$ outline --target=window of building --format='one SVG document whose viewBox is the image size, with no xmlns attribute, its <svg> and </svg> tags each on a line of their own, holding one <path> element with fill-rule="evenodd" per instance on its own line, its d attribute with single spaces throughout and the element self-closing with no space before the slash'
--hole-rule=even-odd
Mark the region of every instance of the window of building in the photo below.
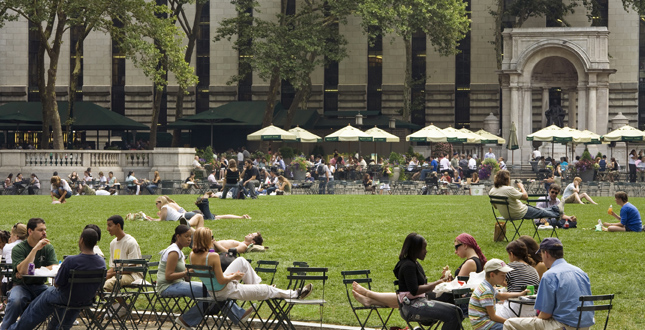
<svg viewBox="0 0 645 330">
<path fill-rule="evenodd" d="M 295 97 L 296 91 L 293 85 L 287 80 L 281 80 L 281 91 L 280 95 L 282 104 L 286 109 L 290 108 L 292 104 Z M 296 0 L 287 0 L 285 11 L 286 16 L 291 16 L 295 15 L 296 11 Z"/>
<path fill-rule="evenodd" d="M 113 35 L 112 38 L 112 76 L 111 99 L 111 110 L 121 115 L 125 115 L 125 92 L 126 68 L 125 53 L 119 48 L 118 43 L 117 36 Z M 112 21 L 115 28 L 123 28 L 123 23 L 119 20 L 116 19 Z"/>
<path fill-rule="evenodd" d="M 156 97 L 156 93 L 162 93 L 160 105 L 159 110 L 158 125 L 160 125 L 158 131 L 163 132 L 167 131 L 165 127 L 167 123 L 167 98 L 168 100 L 167 91 L 167 86 L 164 86 L 163 91 L 158 91 L 155 87 L 153 90 L 153 97 Z M 156 4 L 159 6 L 167 6 L 168 4 L 167 0 L 156 0 Z M 155 14 L 160 18 L 164 19 L 168 17 L 168 13 L 162 13 L 160 14 Z M 168 77 L 167 71 L 164 75 L 163 79 L 167 81 Z M 160 62 L 159 67 L 162 66 Z"/>
<path fill-rule="evenodd" d="M 592 26 L 601 26 L 608 27 L 608 15 L 609 17 L 608 9 L 609 5 L 608 0 L 596 0 L 593 2 L 592 17 Z"/>
<path fill-rule="evenodd" d="M 338 111 L 338 94 L 339 72 L 339 66 L 337 61 L 331 60 L 329 58 L 325 58 L 324 77 L 324 92 L 323 99 L 324 97 L 323 111 Z M 331 27 L 334 31 L 335 35 L 339 33 L 339 26 L 337 18 Z M 327 8 L 325 10 L 325 16 L 329 16 L 329 12 Z M 325 6 L 329 6 L 328 5 L 325 1 Z"/>
<path fill-rule="evenodd" d="M 455 124 L 454 122 L 455 128 L 470 128 L 470 93 L 471 71 L 471 33 L 469 30 L 460 42 L 458 46 L 459 53 L 455 57 Z M 471 18 L 471 0 L 466 0 L 467 5 L 466 10 L 468 18 Z"/>
<path fill-rule="evenodd" d="M 240 46 L 238 53 L 239 58 L 238 61 L 238 74 L 244 76 L 238 82 L 238 101 L 252 101 L 252 90 L 253 78 L 251 65 L 245 60 L 252 56 L 251 52 L 252 40 L 250 36 L 244 34 L 243 30 L 241 28 L 238 32 L 238 39 Z M 245 12 L 252 18 L 253 16 L 253 9 L 250 5 Z"/>
<path fill-rule="evenodd" d="M 639 28 L 639 88 L 638 123 L 640 129 L 645 129 L 645 15 L 640 17 Z"/>
<path fill-rule="evenodd" d="M 82 47 L 80 53 L 76 55 L 76 44 L 80 37 L 81 39 L 85 29 L 85 26 L 75 26 L 70 29 L 70 82 L 72 79 L 73 71 L 75 70 L 76 62 L 76 57 L 79 56 L 80 58 L 80 70 L 79 74 L 77 78 L 76 93 L 75 101 L 83 101 L 83 94 L 82 90 L 83 84 L 83 58 Z"/>
<path fill-rule="evenodd" d="M 367 93 L 367 110 L 372 111 L 381 111 L 382 107 L 382 71 L 383 49 L 382 44 L 383 38 L 379 28 L 377 27 L 369 27 L 370 34 L 374 33 L 376 36 L 371 43 L 368 43 L 368 70 Z"/>
<path fill-rule="evenodd" d="M 426 72 L 426 37 L 425 33 L 414 33 L 412 39 L 412 77 L 413 81 L 411 95 L 411 122 L 416 125 L 425 126 L 425 94 Z"/>
<path fill-rule="evenodd" d="M 206 111 L 210 108 L 209 101 L 210 69 L 210 3 L 208 0 L 203 6 L 201 13 L 196 42 L 196 73 L 198 77 L 198 82 L 196 92 L 196 113 Z"/>
<path fill-rule="evenodd" d="M 40 46 L 40 35 L 34 24 L 30 20 L 29 24 L 28 41 L 28 102 L 37 102 L 41 100 L 40 97 L 38 83 L 38 53 Z"/>
</svg>

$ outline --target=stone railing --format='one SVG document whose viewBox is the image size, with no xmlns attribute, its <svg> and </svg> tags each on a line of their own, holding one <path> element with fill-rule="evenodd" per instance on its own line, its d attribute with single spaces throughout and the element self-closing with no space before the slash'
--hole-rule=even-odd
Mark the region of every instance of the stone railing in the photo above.
<svg viewBox="0 0 645 330">
<path fill-rule="evenodd" d="M 5 176 L 9 173 L 15 173 L 22 172 L 24 177 L 28 177 L 30 173 L 35 173 L 42 180 L 50 177 L 55 170 L 63 177 L 75 170 L 81 177 L 87 168 L 92 168 L 93 176 L 97 176 L 99 171 L 103 171 L 105 175 L 111 170 L 120 181 L 130 171 L 136 171 L 137 176 L 143 178 L 152 178 L 153 171 L 159 171 L 163 180 L 176 180 L 185 179 L 192 169 L 192 163 L 195 153 L 193 148 L 157 148 L 153 150 L 42 150 L 0 150 L 0 175 Z"/>
</svg>

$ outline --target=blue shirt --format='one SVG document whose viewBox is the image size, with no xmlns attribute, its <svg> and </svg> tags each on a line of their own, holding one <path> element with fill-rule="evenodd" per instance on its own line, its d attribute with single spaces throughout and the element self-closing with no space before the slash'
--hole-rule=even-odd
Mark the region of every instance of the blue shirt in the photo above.
<svg viewBox="0 0 645 330">
<path fill-rule="evenodd" d="M 433 159 L 430 164 L 435 172 L 438 170 L 438 164 L 436 160 L 434 159 Z"/>
<path fill-rule="evenodd" d="M 582 295 L 591 295 L 590 281 L 588 275 L 578 267 L 569 264 L 563 259 L 557 259 L 553 263 L 550 269 L 544 273 L 539 286 L 535 305 L 535 309 L 552 315 L 555 320 L 569 326 L 576 327 L 580 313 L 576 310 L 580 305 L 579 297 Z M 588 312 L 583 312 L 580 327 L 589 327 L 594 325 L 594 313 L 590 311 Z M 591 301 L 584 304 L 592 305 Z"/>
<path fill-rule="evenodd" d="M 622 206 L 620 212 L 621 224 L 624 225 L 627 231 L 640 232 L 642 231 L 642 224 L 641 217 L 639 212 L 635 206 L 628 202 Z"/>
</svg>

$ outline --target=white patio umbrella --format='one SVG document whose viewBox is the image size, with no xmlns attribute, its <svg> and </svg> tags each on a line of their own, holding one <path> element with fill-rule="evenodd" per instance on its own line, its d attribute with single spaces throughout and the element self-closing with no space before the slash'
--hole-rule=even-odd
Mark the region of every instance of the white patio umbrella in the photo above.
<svg viewBox="0 0 645 330">
<path fill-rule="evenodd" d="M 298 126 L 294 128 L 293 128 L 288 131 L 296 136 L 296 141 L 304 143 L 314 143 L 321 142 L 324 140 L 319 136 L 314 134 Z"/>
<path fill-rule="evenodd" d="M 437 143 L 444 142 L 448 142 L 448 138 L 442 129 L 432 124 L 425 127 L 418 131 L 406 136 L 406 141 L 415 142 L 433 142 Z"/>
<path fill-rule="evenodd" d="M 625 125 L 600 137 L 602 141 L 611 142 L 626 142 L 626 160 L 625 164 L 628 164 L 629 155 L 628 152 L 628 146 L 629 142 L 637 142 L 645 140 L 645 133 L 629 125 Z"/>
<path fill-rule="evenodd" d="M 474 144 L 481 144 L 482 142 L 483 137 L 473 132 L 466 128 L 461 128 L 460 131 L 466 134 L 467 138 L 467 142 L 465 143 Z"/>
<path fill-rule="evenodd" d="M 482 137 L 481 143 L 484 144 L 497 144 L 501 145 L 506 143 L 506 140 L 503 138 L 495 135 L 489 132 L 482 129 L 479 130 L 474 133 Z"/>
<path fill-rule="evenodd" d="M 446 136 L 448 140 L 448 142 L 457 143 L 463 143 L 467 142 L 468 138 L 467 134 L 455 128 L 451 127 L 446 127 L 448 128 L 443 129 L 443 131 Z"/>
<path fill-rule="evenodd" d="M 324 141 L 329 142 L 349 142 L 350 152 L 351 154 L 351 142 L 355 141 L 359 141 L 359 155 L 360 153 L 360 141 L 367 142 L 373 141 L 372 137 L 359 129 L 349 125 L 339 130 L 324 137 Z"/>
<path fill-rule="evenodd" d="M 365 133 L 373 137 L 373 141 L 376 142 L 397 142 L 401 141 L 399 137 L 388 132 L 375 126 L 374 128 L 368 129 Z M 374 143 L 374 153 L 376 153 L 376 143 Z"/>
<path fill-rule="evenodd" d="M 296 141 L 296 135 L 277 127 L 273 125 L 270 125 L 248 135 L 247 136 L 247 140 L 252 141 L 287 141 L 285 140 Z"/>
<path fill-rule="evenodd" d="M 531 141 L 537 141 L 548 142 L 552 143 L 552 152 L 551 156 L 553 159 L 554 149 L 554 143 L 558 142 L 561 143 L 571 142 L 573 139 L 573 134 L 569 131 L 563 129 L 555 125 L 552 125 L 533 133 L 526 136 L 526 140 Z"/>
</svg>

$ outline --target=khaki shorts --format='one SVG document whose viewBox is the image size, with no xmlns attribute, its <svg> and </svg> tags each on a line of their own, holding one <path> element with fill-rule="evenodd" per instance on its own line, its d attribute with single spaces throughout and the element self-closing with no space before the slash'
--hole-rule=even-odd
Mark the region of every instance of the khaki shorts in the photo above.
<svg viewBox="0 0 645 330">
<path fill-rule="evenodd" d="M 567 199 L 566 198 L 564 202 L 567 203 L 574 203 L 575 201 L 575 195 L 571 194 L 573 195 L 570 195 Z"/>
<path fill-rule="evenodd" d="M 128 286 L 133 283 L 135 279 L 134 279 L 132 275 L 128 274 L 125 274 L 121 276 L 120 286 L 122 287 L 124 286 Z M 104 284 L 104 290 L 109 291 L 107 292 L 112 292 L 114 287 L 116 283 L 116 276 L 114 276 L 109 279 L 106 280 Z"/>
</svg>

